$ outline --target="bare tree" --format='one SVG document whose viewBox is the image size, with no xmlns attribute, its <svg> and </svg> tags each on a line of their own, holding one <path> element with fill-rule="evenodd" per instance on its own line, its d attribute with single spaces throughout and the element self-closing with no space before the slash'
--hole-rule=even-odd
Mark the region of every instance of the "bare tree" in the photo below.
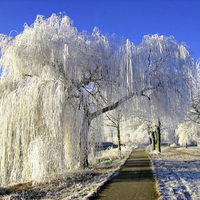
<svg viewBox="0 0 200 200">
<path fill-rule="evenodd" d="M 120 157 L 121 155 L 121 135 L 120 124 L 122 121 L 122 117 L 123 117 L 120 109 L 116 109 L 114 113 L 106 113 L 106 115 L 108 123 L 106 123 L 106 126 L 113 127 L 117 130 L 117 139 L 118 149 L 120 153 Z"/>
</svg>

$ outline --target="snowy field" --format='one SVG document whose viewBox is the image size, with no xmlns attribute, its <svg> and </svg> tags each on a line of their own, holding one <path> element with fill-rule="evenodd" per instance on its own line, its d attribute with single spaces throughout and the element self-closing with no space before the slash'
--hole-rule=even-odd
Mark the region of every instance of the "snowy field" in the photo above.
<svg viewBox="0 0 200 200">
<path fill-rule="evenodd" d="M 150 156 L 152 160 L 154 172 L 158 181 L 158 189 L 161 195 L 162 200 L 200 200 L 200 148 L 196 147 L 190 147 L 186 149 L 184 148 L 175 148 L 165 149 L 162 154 L 155 153 L 151 153 Z"/>
</svg>

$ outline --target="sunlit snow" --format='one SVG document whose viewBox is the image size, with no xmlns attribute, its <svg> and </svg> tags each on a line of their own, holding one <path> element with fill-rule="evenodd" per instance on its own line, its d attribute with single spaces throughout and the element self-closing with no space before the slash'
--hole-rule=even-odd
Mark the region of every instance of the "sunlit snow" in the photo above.
<svg viewBox="0 0 200 200">
<path fill-rule="evenodd" d="M 151 153 L 150 156 L 152 160 L 153 168 L 155 175 L 157 179 L 158 188 L 161 195 L 161 200 L 196 200 L 200 199 L 200 148 L 196 147 L 191 147 L 187 148 L 167 149 L 161 154 L 155 153 Z"/>
</svg>

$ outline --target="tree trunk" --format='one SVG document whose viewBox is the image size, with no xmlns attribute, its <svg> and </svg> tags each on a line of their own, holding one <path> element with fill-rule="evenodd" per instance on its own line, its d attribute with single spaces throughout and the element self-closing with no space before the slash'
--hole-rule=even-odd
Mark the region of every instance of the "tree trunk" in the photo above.
<svg viewBox="0 0 200 200">
<path fill-rule="evenodd" d="M 158 152 L 161 152 L 161 127 L 160 129 L 161 125 L 160 120 L 156 129 L 156 148 Z"/>
<path fill-rule="evenodd" d="M 152 139 L 149 135 L 149 140 L 151 146 L 152 144 Z"/>
<path fill-rule="evenodd" d="M 149 133 L 152 147 L 152 151 L 156 150 L 155 149 L 155 145 L 156 143 L 154 131 L 150 131 Z"/>
<path fill-rule="evenodd" d="M 121 155 L 121 143 L 120 132 L 120 128 L 118 124 L 117 128 L 117 132 L 118 144 L 118 149 L 120 152 L 120 157 Z"/>
<path fill-rule="evenodd" d="M 83 122 L 82 127 L 80 134 L 80 140 L 79 144 L 80 150 L 80 155 L 79 160 L 80 164 L 80 168 L 83 169 L 87 168 L 89 164 L 88 163 L 88 134 L 90 125 L 90 121 L 88 117 L 87 113 L 86 113 L 83 118 Z"/>
<path fill-rule="evenodd" d="M 124 97 L 111 105 L 107 106 L 92 113 L 89 112 L 89 108 L 86 108 L 85 113 L 83 118 L 83 122 L 82 127 L 80 134 L 80 139 L 79 143 L 80 151 L 80 158 L 79 156 L 80 167 L 83 169 L 88 167 L 88 139 L 87 141 L 88 136 L 89 128 L 92 120 L 102 114 L 115 109 L 120 105 L 131 98 L 135 95 L 137 95 L 137 93 L 130 93 L 130 94 Z M 146 90 L 149 90 L 149 88 L 141 91 L 142 92 L 138 94 L 142 95 Z"/>
</svg>

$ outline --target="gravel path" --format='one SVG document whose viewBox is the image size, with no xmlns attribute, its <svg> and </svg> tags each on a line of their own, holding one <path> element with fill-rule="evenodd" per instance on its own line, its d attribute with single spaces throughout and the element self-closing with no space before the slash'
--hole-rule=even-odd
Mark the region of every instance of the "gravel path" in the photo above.
<svg viewBox="0 0 200 200">
<path fill-rule="evenodd" d="M 154 200 L 158 199 L 158 196 L 156 192 L 155 186 L 155 182 L 152 171 L 150 165 L 150 160 L 147 153 L 145 151 L 145 147 L 139 147 L 133 151 L 129 158 L 126 162 L 125 164 L 120 171 L 119 174 L 106 184 L 105 185 L 99 193 L 97 197 L 91 199 L 113 200 Z"/>
</svg>

